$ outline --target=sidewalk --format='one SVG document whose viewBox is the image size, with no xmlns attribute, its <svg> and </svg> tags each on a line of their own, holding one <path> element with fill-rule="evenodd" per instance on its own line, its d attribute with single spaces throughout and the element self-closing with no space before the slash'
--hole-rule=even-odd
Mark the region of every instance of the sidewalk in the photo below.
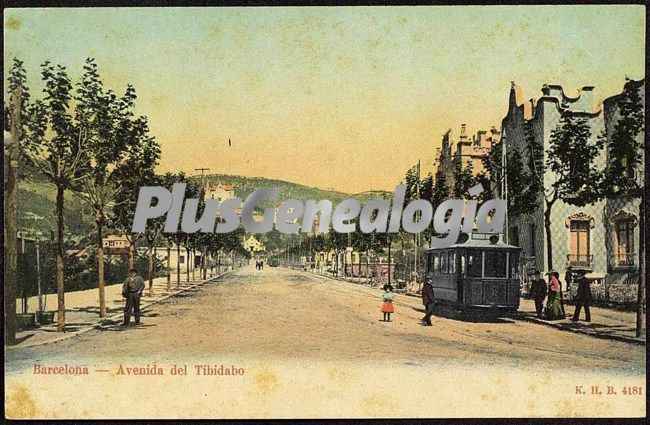
<svg viewBox="0 0 650 425">
<path fill-rule="evenodd" d="M 56 332 L 56 313 L 52 324 L 16 333 L 16 339 L 21 342 L 15 345 L 4 347 L 8 349 L 12 349 L 28 347 L 46 344 L 69 338 L 96 328 L 118 324 L 123 317 L 124 300 L 121 295 L 122 283 L 105 286 L 105 298 L 107 314 L 104 318 L 99 318 L 99 293 L 97 288 L 81 291 L 69 292 L 65 293 L 66 315 L 65 332 Z M 224 275 L 230 271 L 224 271 L 219 275 L 215 274 L 211 278 L 209 270 L 205 282 L 200 278 L 201 274 L 198 269 L 194 272 L 196 280 L 192 280 L 192 273 L 188 282 L 185 273 L 181 273 L 180 286 L 177 285 L 175 272 L 171 276 L 171 287 L 169 293 L 166 289 L 167 283 L 167 277 L 160 277 L 153 280 L 154 297 L 149 297 L 148 280 L 145 280 L 145 288 L 141 302 L 141 309 L 144 318 L 151 313 L 146 309 L 151 305 Z M 47 299 L 46 311 L 56 311 L 57 307 L 56 294 L 48 294 Z M 38 300 L 36 296 L 28 299 L 29 312 L 35 312 L 38 308 Z M 16 303 L 20 306 L 22 300 L 18 299 Z"/>
<path fill-rule="evenodd" d="M 614 340 L 643 345 L 646 345 L 646 335 L 636 338 L 636 314 L 634 313 L 596 307 L 590 307 L 591 322 L 580 321 L 574 322 L 570 320 L 574 312 L 575 306 L 571 305 L 565 305 L 567 319 L 552 321 L 536 318 L 534 300 L 521 298 L 517 316 L 514 318 L 552 327 L 560 330 L 583 334 L 597 338 Z M 411 284 L 406 287 L 405 295 L 420 297 L 417 291 L 417 285 Z M 349 279 L 325 274 L 326 277 L 351 283 L 358 283 L 356 279 Z M 580 317 L 584 319 L 584 310 Z"/>
<path fill-rule="evenodd" d="M 575 305 L 565 305 L 566 319 L 552 321 L 536 318 L 534 300 L 521 298 L 520 302 L 519 313 L 520 318 L 527 321 L 557 328 L 566 331 L 583 334 L 598 338 L 609 339 L 638 344 L 645 345 L 646 341 L 646 334 L 637 339 L 636 334 L 636 314 L 631 312 L 626 312 L 596 307 L 590 307 L 591 318 L 591 322 L 584 322 L 584 309 L 580 314 L 581 321 L 575 322 L 570 320 L 575 310 Z"/>
</svg>

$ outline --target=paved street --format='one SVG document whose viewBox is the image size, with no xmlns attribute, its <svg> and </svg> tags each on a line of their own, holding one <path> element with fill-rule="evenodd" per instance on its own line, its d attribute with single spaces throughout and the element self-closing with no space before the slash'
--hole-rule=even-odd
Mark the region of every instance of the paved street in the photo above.
<svg viewBox="0 0 650 425">
<path fill-rule="evenodd" d="M 52 344 L 6 350 L 6 409 L 10 417 L 80 418 L 210 418 L 409 417 L 487 416 L 637 416 L 645 414 L 644 396 L 625 396 L 621 390 L 629 385 L 645 389 L 645 352 L 642 346 L 565 332 L 543 325 L 509 319 L 488 323 L 462 320 L 451 310 L 440 310 L 431 328 L 418 324 L 422 313 L 418 298 L 397 295 L 393 322 L 381 322 L 379 290 L 288 269 L 266 267 L 259 272 L 251 265 L 147 307 L 142 325 L 123 328 L 112 324 Z M 37 367 L 66 367 L 88 367 L 88 375 L 42 374 Z M 207 367 L 241 371 L 237 376 L 197 373 Z M 615 388 L 619 395 L 591 394 L 592 386 Z M 180 376 L 171 372 L 175 365 L 184 366 L 188 373 Z M 135 376 L 127 368 L 141 369 Z"/>
<path fill-rule="evenodd" d="M 477 364 L 499 364 L 523 367 L 543 367 L 644 373 L 645 348 L 620 342 L 602 340 L 560 331 L 536 324 L 505 318 L 489 323 L 460 318 L 452 309 L 440 308 L 433 327 L 421 327 L 422 307 L 418 298 L 398 295 L 393 322 L 381 322 L 379 290 L 287 269 L 266 267 L 261 271 L 246 267 L 213 282 L 145 310 L 144 326 L 123 330 L 118 327 L 95 330 L 58 343 L 8 352 L 6 365 L 9 370 L 31 365 L 34 360 L 46 361 L 75 353 L 84 353 L 95 358 L 155 357 L 165 353 L 180 356 L 198 356 L 215 353 L 221 356 L 241 356 L 266 359 L 300 358 L 317 360 L 324 359 L 371 360 L 401 362 L 429 362 L 435 359 Z"/>
</svg>

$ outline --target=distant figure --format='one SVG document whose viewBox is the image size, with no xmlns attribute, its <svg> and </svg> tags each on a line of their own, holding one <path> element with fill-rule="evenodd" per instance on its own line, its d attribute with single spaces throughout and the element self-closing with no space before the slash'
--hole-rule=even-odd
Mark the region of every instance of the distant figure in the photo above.
<svg viewBox="0 0 650 425">
<path fill-rule="evenodd" d="M 559 281 L 556 276 L 556 271 L 551 271 L 546 274 L 549 276 L 549 289 L 546 308 L 545 313 L 546 318 L 550 320 L 556 320 L 564 318 L 563 315 L 563 307 L 561 301 L 561 289 Z"/>
<path fill-rule="evenodd" d="M 124 311 L 124 318 L 123 325 L 128 325 L 130 322 L 131 312 L 133 311 L 135 318 L 135 323 L 140 324 L 140 301 L 145 285 L 143 279 L 138 274 L 136 269 L 131 269 L 129 278 L 128 276 L 123 284 L 122 295 L 126 300 Z"/>
<path fill-rule="evenodd" d="M 383 288 L 385 292 L 382 294 L 382 298 L 383 302 L 381 310 L 383 313 L 383 320 L 390 322 L 390 314 L 394 312 L 394 308 L 393 303 L 394 297 L 393 288 L 390 284 L 386 284 Z"/>
<path fill-rule="evenodd" d="M 590 309 L 590 304 L 593 299 L 590 287 L 590 280 L 586 276 L 584 271 L 580 271 L 582 272 L 578 272 L 577 280 L 576 281 L 578 285 L 576 297 L 576 305 L 574 314 L 571 320 L 578 322 L 581 308 L 584 307 L 585 314 L 586 318 L 586 322 L 591 322 Z"/>
<path fill-rule="evenodd" d="M 428 326 L 432 325 L 431 321 L 431 317 L 433 313 L 435 302 L 434 293 L 432 283 L 429 279 L 426 279 L 422 288 L 422 301 L 425 308 L 425 315 L 422 320 L 423 325 Z"/>
<path fill-rule="evenodd" d="M 533 298 L 535 305 L 536 313 L 538 318 L 542 318 L 543 306 L 544 308 L 543 302 L 546 297 L 547 293 L 547 285 L 543 278 L 542 280 L 539 270 L 535 270 L 533 279 L 531 285 L 530 292 L 531 298 Z"/>
</svg>

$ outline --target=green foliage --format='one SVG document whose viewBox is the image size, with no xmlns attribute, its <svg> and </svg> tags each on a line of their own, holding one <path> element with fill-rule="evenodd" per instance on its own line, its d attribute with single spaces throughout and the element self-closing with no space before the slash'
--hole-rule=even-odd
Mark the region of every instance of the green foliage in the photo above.
<svg viewBox="0 0 650 425">
<path fill-rule="evenodd" d="M 468 161 L 466 165 L 462 167 L 462 163 L 459 161 L 454 164 L 454 186 L 452 190 L 454 198 L 459 199 L 463 199 L 467 197 L 467 191 L 475 184 L 473 174 L 473 165 L 471 161 Z"/>
<path fill-rule="evenodd" d="M 235 196 L 243 200 L 255 190 L 261 188 L 277 188 L 279 192 L 277 203 L 283 202 L 288 199 L 315 200 L 327 199 L 336 204 L 350 195 L 341 192 L 311 187 L 281 180 L 258 177 L 254 177 L 220 174 L 212 174 L 205 177 L 211 183 L 228 183 L 234 185 Z M 201 177 L 194 177 L 190 180 L 199 180 Z"/>
<path fill-rule="evenodd" d="M 563 104 L 563 111 L 559 124 L 550 134 L 550 145 L 547 151 L 546 167 L 553 172 L 554 180 L 548 189 L 547 200 L 550 204 L 559 199 L 571 205 L 582 206 L 595 201 L 600 197 L 601 182 L 603 173 L 595 165 L 595 161 L 599 153 L 599 142 L 591 142 L 591 130 L 586 116 L 570 112 L 567 106 Z"/>
<path fill-rule="evenodd" d="M 605 178 L 603 184 L 603 188 L 606 195 L 612 197 L 640 197 L 642 184 L 636 176 L 643 171 L 643 137 L 638 137 L 644 132 L 645 114 L 644 104 L 637 89 L 632 84 L 627 83 L 618 104 L 618 116 L 608 141 L 606 134 L 601 135 L 601 143 L 607 143 L 609 158 L 608 165 L 605 171 Z"/>
</svg>

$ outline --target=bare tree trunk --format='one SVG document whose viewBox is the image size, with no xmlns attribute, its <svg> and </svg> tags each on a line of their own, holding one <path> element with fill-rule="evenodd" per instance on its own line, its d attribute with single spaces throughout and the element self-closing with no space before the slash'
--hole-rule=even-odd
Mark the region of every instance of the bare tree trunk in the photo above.
<svg viewBox="0 0 650 425">
<path fill-rule="evenodd" d="M 128 262 L 129 270 L 134 269 L 135 267 L 135 261 L 134 257 L 135 247 L 135 242 L 132 238 L 130 241 L 129 248 L 129 253 Z"/>
<path fill-rule="evenodd" d="M 637 298 L 636 331 L 636 336 L 641 337 L 645 332 L 645 316 L 644 312 L 645 302 L 645 275 L 646 271 L 645 264 L 645 205 L 645 197 L 643 193 L 640 199 L 639 214 L 639 272 Z"/>
<path fill-rule="evenodd" d="M 98 242 L 98 250 L 97 254 L 98 268 L 98 284 L 99 298 L 100 310 L 99 317 L 106 317 L 105 292 L 104 267 L 103 231 L 103 217 L 101 213 L 97 213 L 96 222 Z"/>
<path fill-rule="evenodd" d="M 206 255 L 206 251 L 205 247 L 203 247 L 201 259 L 202 276 L 203 280 L 206 280 L 207 278 L 207 272 L 205 259 Z"/>
<path fill-rule="evenodd" d="M 16 304 L 18 255 L 17 248 L 17 184 L 18 178 L 17 171 L 19 155 L 20 132 L 21 90 L 17 89 L 12 92 L 12 110 L 11 128 L 12 138 L 9 153 L 9 165 L 6 173 L 5 224 L 5 262 L 4 266 L 5 306 L 4 316 L 5 324 L 5 344 L 12 345 L 16 343 L 15 333 L 16 329 Z"/>
<path fill-rule="evenodd" d="M 192 262 L 191 267 L 192 277 L 192 281 L 195 281 L 195 263 L 196 249 L 192 249 Z"/>
<path fill-rule="evenodd" d="M 153 259 L 152 242 L 148 241 L 147 242 L 147 247 L 148 269 L 148 274 L 149 292 L 149 296 L 152 297 L 154 296 L 153 285 Z"/>
<path fill-rule="evenodd" d="M 190 281 L 190 255 L 191 251 L 189 247 L 186 247 L 186 282 L 189 283 Z"/>
<path fill-rule="evenodd" d="M 171 265 L 170 263 L 171 247 L 169 243 L 167 245 L 167 282 L 166 289 L 168 293 L 171 289 Z"/>
<path fill-rule="evenodd" d="M 178 242 L 176 247 L 177 251 L 177 287 L 180 287 L 181 270 L 180 267 L 180 245 Z"/>
<path fill-rule="evenodd" d="M 544 213 L 544 222 L 546 237 L 547 259 L 548 271 L 553 270 L 553 254 L 552 244 L 551 221 L 551 206 L 547 204 L 547 207 Z"/>
<path fill-rule="evenodd" d="M 55 269 L 57 288 L 57 301 L 58 305 L 57 322 L 57 332 L 64 332 L 65 328 L 65 298 L 64 275 L 64 219 L 63 215 L 64 201 L 64 192 L 63 188 L 57 186 L 56 204 L 57 224 L 57 241 L 55 265 Z"/>
</svg>

